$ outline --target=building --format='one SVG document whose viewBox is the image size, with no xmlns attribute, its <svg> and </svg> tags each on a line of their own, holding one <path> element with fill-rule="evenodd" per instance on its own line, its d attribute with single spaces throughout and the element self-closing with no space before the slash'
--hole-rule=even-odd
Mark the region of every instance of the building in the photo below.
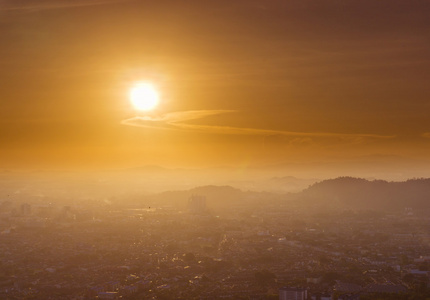
<svg viewBox="0 0 430 300">
<path fill-rule="evenodd" d="M 23 203 L 20 208 L 21 214 L 22 215 L 31 215 L 32 210 L 31 209 L 31 205 L 27 203 Z"/>
<path fill-rule="evenodd" d="M 206 209 L 206 197 L 197 195 L 193 195 L 189 198 L 188 203 L 188 207 L 190 211 L 191 212 L 196 213 L 200 213 L 205 211 Z"/>
<path fill-rule="evenodd" d="M 279 300 L 306 300 L 307 298 L 307 289 L 290 287 L 284 287 L 279 289 Z"/>
<path fill-rule="evenodd" d="M 312 300 L 331 300 L 333 299 L 331 295 L 329 294 L 324 294 L 318 293 L 313 295 L 309 298 Z"/>
</svg>

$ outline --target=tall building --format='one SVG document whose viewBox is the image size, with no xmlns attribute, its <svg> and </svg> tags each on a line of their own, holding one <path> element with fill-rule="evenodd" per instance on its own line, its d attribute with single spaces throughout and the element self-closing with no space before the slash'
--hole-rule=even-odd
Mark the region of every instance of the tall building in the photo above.
<svg viewBox="0 0 430 300">
<path fill-rule="evenodd" d="M 20 208 L 21 214 L 22 215 L 30 215 L 31 213 L 31 205 L 27 203 L 23 203 Z"/>
<path fill-rule="evenodd" d="M 284 287 L 279 289 L 279 300 L 307 300 L 307 289 L 298 288 L 290 287 Z"/>
<path fill-rule="evenodd" d="M 188 203 L 188 207 L 190 211 L 191 212 L 195 213 L 204 212 L 206 209 L 206 197 L 197 195 L 193 195 L 189 198 Z"/>
</svg>

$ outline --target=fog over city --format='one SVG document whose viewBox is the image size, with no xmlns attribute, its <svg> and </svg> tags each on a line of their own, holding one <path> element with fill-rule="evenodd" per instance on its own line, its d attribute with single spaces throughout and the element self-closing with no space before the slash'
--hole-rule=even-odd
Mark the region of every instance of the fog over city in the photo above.
<svg viewBox="0 0 430 300">
<path fill-rule="evenodd" d="M 244 299 L 327 300 L 430 299 L 430 44 L 430 2 L 426 0 L 326 0 L 257 1 L 253 0 L 154 0 L 0 0 L 0 299 Z"/>
</svg>

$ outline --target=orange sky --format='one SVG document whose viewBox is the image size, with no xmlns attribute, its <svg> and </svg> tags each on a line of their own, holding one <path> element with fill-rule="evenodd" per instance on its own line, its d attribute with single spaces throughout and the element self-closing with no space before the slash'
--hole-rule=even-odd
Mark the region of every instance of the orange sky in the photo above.
<svg viewBox="0 0 430 300">
<path fill-rule="evenodd" d="M 127 167 L 152 164 L 174 167 L 201 167 L 221 165 L 267 165 L 288 162 L 360 161 L 363 157 L 395 157 L 421 165 L 430 161 L 430 38 L 430 1 L 375 1 L 316 0 L 270 1 L 239 0 L 197 1 L 57 0 L 1 0 L 0 5 L 0 124 L 1 164 L 6 168 Z M 129 87 L 137 80 L 150 80 L 158 85 L 162 96 L 160 105 L 150 116 L 150 121 L 123 122 L 136 116 L 127 98 Z M 186 118 L 191 112 L 197 113 L 191 120 Z"/>
</svg>

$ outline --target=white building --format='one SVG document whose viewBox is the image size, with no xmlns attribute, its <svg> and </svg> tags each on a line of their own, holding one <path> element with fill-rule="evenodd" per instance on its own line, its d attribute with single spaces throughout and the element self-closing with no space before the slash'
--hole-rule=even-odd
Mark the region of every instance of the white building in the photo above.
<svg viewBox="0 0 430 300">
<path fill-rule="evenodd" d="M 307 298 L 307 289 L 288 287 L 284 287 L 279 289 L 279 300 L 306 300 Z"/>
</svg>

